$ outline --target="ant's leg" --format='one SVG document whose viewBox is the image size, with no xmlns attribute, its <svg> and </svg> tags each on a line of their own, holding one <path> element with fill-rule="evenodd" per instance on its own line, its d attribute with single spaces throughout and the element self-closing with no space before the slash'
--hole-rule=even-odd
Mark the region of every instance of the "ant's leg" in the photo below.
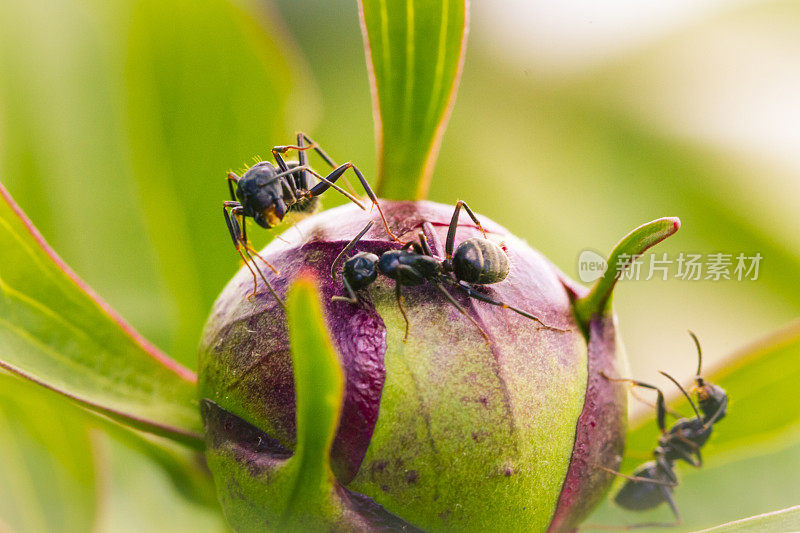
<svg viewBox="0 0 800 533">
<path fill-rule="evenodd" d="M 267 261 L 254 249 L 248 244 L 247 244 L 245 248 L 251 254 L 255 256 L 271 270 L 274 274 L 280 274 L 280 272 L 272 265 Z"/>
<path fill-rule="evenodd" d="M 461 208 L 463 207 L 470 217 L 475 223 L 483 234 L 484 238 L 488 238 L 485 231 L 477 217 L 466 203 L 461 200 L 459 200 L 456 204 L 448 230 L 447 238 L 445 248 L 447 260 L 451 258 L 453 253 L 455 236 L 456 232 Z"/>
<path fill-rule="evenodd" d="M 234 190 L 233 185 L 234 181 L 236 184 L 241 178 L 234 173 L 233 172 L 229 172 L 227 177 L 227 181 L 232 201 L 237 201 Z"/>
<path fill-rule="evenodd" d="M 691 453 L 680 450 L 672 450 L 679 454 L 680 458 L 684 460 L 692 466 L 696 468 L 702 468 L 702 457 L 700 453 L 699 449 L 691 451 Z M 699 459 L 695 459 L 692 453 L 696 454 Z"/>
<path fill-rule="evenodd" d="M 297 193 L 297 188 L 295 184 L 288 180 L 281 180 L 280 182 L 281 188 L 284 198 L 288 205 L 292 205 L 297 202 L 296 191 Z"/>
<path fill-rule="evenodd" d="M 479 323 L 465 310 L 445 288 L 441 282 L 436 282 L 435 285 L 437 288 L 446 298 L 459 312 L 470 320 L 478 329 L 481 334 L 488 345 L 490 342 L 490 338 Z"/>
<path fill-rule="evenodd" d="M 260 275 L 261 278 L 264 282 L 268 290 L 276 300 L 284 309 L 286 308 L 285 304 L 277 294 L 272 286 L 266 278 L 261 270 L 256 266 L 256 269 Z M 247 248 L 243 248 L 244 254 L 249 258 L 251 262 L 255 265 L 255 260 L 250 253 Z"/>
<path fill-rule="evenodd" d="M 677 486 L 677 483 L 650 478 L 646 478 L 637 476 L 627 475 L 601 465 L 599 465 L 598 468 L 614 475 L 631 481 L 647 483 L 659 485 L 670 486 L 672 487 Z"/>
<path fill-rule="evenodd" d="M 227 226 L 237 252 L 240 256 L 245 265 L 251 273 L 253 277 L 253 292 L 251 293 L 251 297 L 255 296 L 257 289 L 257 277 L 255 272 L 244 255 L 241 250 L 241 232 L 239 224 L 236 219 L 231 217 L 226 209 L 233 206 L 227 204 L 233 204 L 238 207 L 238 202 L 225 202 L 223 206 L 223 212 L 226 223 Z"/>
<path fill-rule="evenodd" d="M 401 290 L 401 284 L 398 282 L 396 282 L 395 289 L 395 294 L 398 307 L 404 319 L 405 323 L 405 331 L 404 335 L 403 342 L 406 342 L 408 338 L 410 325 L 408 317 L 405 309 L 403 303 L 403 298 Z"/>
<path fill-rule="evenodd" d="M 303 132 L 297 132 L 297 146 L 304 146 L 304 141 L 312 145 L 315 152 L 333 169 L 337 168 L 338 166 L 332 158 L 322 149 L 320 145 Z M 345 185 L 347 189 L 351 194 L 356 195 L 357 194 L 351 183 L 345 175 L 344 179 Z M 304 157 L 299 159 L 301 165 L 306 164 L 305 159 L 305 154 L 301 151 L 299 155 Z M 304 190 L 309 190 L 312 184 L 307 182 Z"/>
<path fill-rule="evenodd" d="M 403 251 L 411 249 L 413 250 L 415 254 L 419 254 L 420 255 L 424 254 L 422 246 L 418 243 L 414 241 L 410 241 L 402 245 L 400 250 Z"/>
<path fill-rule="evenodd" d="M 672 451 L 679 454 L 680 458 L 696 468 L 701 468 L 703 465 L 703 461 L 699 445 L 696 443 L 688 439 L 679 433 L 673 435 L 684 445 L 688 448 L 688 451 L 677 447 L 673 447 Z"/>
<path fill-rule="evenodd" d="M 663 491 L 668 504 L 670 507 L 675 517 L 675 522 L 672 524 L 667 524 L 666 527 L 673 527 L 678 526 L 682 524 L 682 518 L 676 505 L 672 495 L 670 491 L 665 489 Z"/>
<path fill-rule="evenodd" d="M 480 301 L 505 308 L 513 311 L 540 324 L 543 328 L 556 331 L 564 332 L 571 331 L 546 324 L 535 316 L 522 310 L 509 305 L 505 303 L 491 298 L 477 291 L 466 283 L 457 283 L 453 283 L 462 290 L 469 296 Z"/>
<path fill-rule="evenodd" d="M 298 150 L 298 162 L 300 167 L 308 166 L 308 160 L 307 149 L 305 149 L 304 140 L 304 135 L 298 133 L 297 138 L 297 146 L 304 149 Z M 295 181 L 295 187 L 304 190 L 309 190 L 311 186 L 310 174 L 306 171 L 300 172 Z M 310 145 L 314 146 L 314 143 L 310 141 Z"/>
<path fill-rule="evenodd" d="M 241 228 L 241 241 L 245 250 L 259 258 L 266 266 L 276 274 L 279 274 L 278 270 L 275 268 L 258 253 L 249 243 L 247 236 L 245 221 L 241 206 L 237 206 L 232 209 L 231 213 L 235 216 L 239 216 L 240 220 L 239 224 Z M 258 268 L 256 262 L 252 263 Z"/>
<path fill-rule="evenodd" d="M 637 389 L 633 388 L 630 391 L 632 397 L 641 403 L 656 410 L 657 406 L 646 399 L 638 395 Z M 683 415 L 670 408 L 667 406 L 665 406 L 666 413 L 672 416 L 677 419 L 684 418 Z"/>
<path fill-rule="evenodd" d="M 370 221 L 356 236 L 356 237 L 349 242 L 345 247 L 337 256 L 334 260 L 331 265 L 330 273 L 332 278 L 335 279 L 335 268 L 339 261 L 351 250 L 355 247 L 355 246 L 363 237 L 369 230 L 373 226 L 374 222 Z"/>
<path fill-rule="evenodd" d="M 340 177 L 348 168 L 352 168 L 370 200 L 377 209 L 381 218 L 386 231 L 390 238 L 396 242 L 402 242 L 392 233 L 377 197 L 367 181 L 359 169 L 349 162 L 338 167 L 328 176 L 325 179 L 318 175 L 316 176 L 323 182 L 316 185 L 309 193 L 310 196 L 317 196 L 332 186 L 334 181 Z M 339 189 L 342 194 L 343 190 Z"/>
<path fill-rule="evenodd" d="M 643 382 L 628 378 L 613 378 L 609 376 L 602 370 L 599 374 L 605 379 L 612 382 L 626 382 L 632 385 L 657 391 L 657 416 L 658 426 L 661 433 L 664 433 L 666 428 L 666 409 L 664 395 L 660 388 Z"/>
<path fill-rule="evenodd" d="M 674 471 L 674 466 L 673 468 L 672 463 L 663 457 L 661 457 L 656 459 L 657 465 L 664 474 L 676 485 L 678 484 L 678 479 Z"/>
<path fill-rule="evenodd" d="M 422 252 L 423 255 L 427 255 L 434 258 L 434 255 L 429 244 L 424 232 L 419 232 L 419 241 Z"/>
<path fill-rule="evenodd" d="M 234 215 L 233 221 L 237 215 L 241 220 L 240 224 L 241 230 L 241 244 L 242 242 L 244 252 L 250 260 L 267 286 L 268 289 L 283 307 L 283 303 L 273 289 L 252 257 L 251 253 L 258 257 L 266 266 L 276 274 L 280 274 L 277 270 L 250 246 L 246 232 L 246 225 L 241 205 L 232 209 L 230 214 Z"/>
<path fill-rule="evenodd" d="M 727 408 L 728 400 L 727 396 L 726 396 L 717 411 L 704 425 L 704 429 L 708 429 L 720 418 Z"/>
<path fill-rule="evenodd" d="M 309 198 L 319 196 L 330 188 L 334 189 L 342 194 L 357 205 L 363 210 L 366 210 L 363 204 L 354 196 L 335 184 L 335 181 L 339 179 L 346 170 L 352 166 L 352 165 L 348 163 L 339 167 L 333 171 L 326 177 L 324 177 L 309 168 L 309 172 L 319 179 L 320 183 L 317 184 L 309 190 L 306 196 Z"/>
<path fill-rule="evenodd" d="M 431 256 L 436 257 L 443 252 L 443 246 L 433 225 L 428 221 L 422 223 L 421 229 L 424 236 L 426 236 L 426 243 L 431 251 Z"/>
<path fill-rule="evenodd" d="M 307 150 L 316 148 L 314 145 L 305 145 L 299 144 L 297 145 L 282 145 L 274 146 L 271 150 L 273 157 L 281 169 L 283 171 L 287 170 L 288 166 L 284 160 L 281 154 L 284 154 L 291 150 L 296 150 L 301 153 Z M 302 166 L 306 163 L 300 162 L 300 166 Z"/>
<path fill-rule="evenodd" d="M 275 298 L 281 306 L 285 308 L 284 302 L 280 299 L 255 262 L 253 258 L 249 253 L 245 235 L 241 228 L 236 216 L 240 214 L 242 206 L 237 202 L 224 202 L 223 207 L 224 216 L 230 233 L 237 251 L 242 258 L 247 267 L 253 275 L 254 285 L 252 296 L 256 295 L 257 287 L 257 279 L 254 271 L 250 264 L 251 262 L 262 279 L 270 292 Z M 227 209 L 232 207 L 231 212 L 234 216 L 230 216 Z"/>
<path fill-rule="evenodd" d="M 319 143 L 316 142 L 303 132 L 297 132 L 297 143 L 299 146 L 303 146 L 303 141 L 308 142 L 310 146 L 331 168 L 335 168 L 338 166 L 332 158 L 320 147 Z"/>
<path fill-rule="evenodd" d="M 353 304 L 358 304 L 359 300 L 356 294 L 347 280 L 343 278 L 343 285 L 345 289 L 348 293 L 349 297 L 340 296 L 336 295 L 331 297 L 331 301 L 341 301 Z"/>
</svg>

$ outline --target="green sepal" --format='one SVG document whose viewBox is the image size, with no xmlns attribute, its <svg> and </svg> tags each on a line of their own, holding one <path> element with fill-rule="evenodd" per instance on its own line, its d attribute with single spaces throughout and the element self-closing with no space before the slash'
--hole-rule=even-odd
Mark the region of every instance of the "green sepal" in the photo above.
<svg viewBox="0 0 800 533">
<path fill-rule="evenodd" d="M 610 314 L 613 291 L 619 279 L 636 258 L 642 255 L 646 250 L 677 232 L 681 224 L 677 217 L 664 217 L 649 222 L 638 227 L 625 236 L 613 249 L 607 261 L 607 267 L 602 277 L 598 279 L 588 294 L 574 301 L 574 308 L 575 314 L 584 332 L 588 331 L 589 324 L 593 316 L 597 314 Z"/>
</svg>

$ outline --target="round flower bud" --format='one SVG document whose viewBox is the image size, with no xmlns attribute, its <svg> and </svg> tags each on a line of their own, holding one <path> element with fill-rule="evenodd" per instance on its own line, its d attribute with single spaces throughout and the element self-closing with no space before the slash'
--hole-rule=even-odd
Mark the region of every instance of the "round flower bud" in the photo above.
<svg viewBox="0 0 800 533">
<path fill-rule="evenodd" d="M 318 284 L 326 322 L 345 377 L 340 419 L 329 454 L 336 494 L 344 510 L 328 521 L 322 507 L 312 529 L 462 531 L 571 531 L 601 499 L 614 476 L 601 468 L 617 469 L 622 455 L 626 410 L 625 385 L 604 379 L 599 372 L 617 376 L 621 350 L 613 314 L 599 314 L 582 324 L 576 318 L 572 302 L 586 293 L 539 253 L 492 221 L 481 219 L 491 245 L 478 247 L 484 234 L 466 215 L 458 226 L 454 245 L 469 241 L 482 253 L 503 253 L 508 259 L 508 272 L 496 272 L 498 281 L 476 286 L 476 292 L 535 316 L 542 322 L 472 297 L 455 284 L 402 286 L 402 310 L 396 298 L 395 280 L 370 270 L 355 303 L 332 297 L 349 297 L 342 283 L 342 261 L 330 276 L 333 262 L 347 244 L 372 219 L 375 223 L 344 260 L 361 253 L 377 256 L 401 247 L 387 236 L 376 210 L 371 214 L 348 204 L 303 220 L 259 253 L 279 274 L 255 260 L 279 297 L 284 298 L 290 285 L 302 273 L 312 273 Z M 285 505 L 277 469 L 296 449 L 295 388 L 285 310 L 260 279 L 254 297 L 252 272 L 243 267 L 225 288 L 213 308 L 200 345 L 200 389 L 209 440 L 210 465 L 229 521 L 235 529 L 277 528 L 270 506 Z M 381 202 L 392 231 L 405 241 L 417 241 L 422 232 L 437 258 L 444 261 L 447 230 L 454 207 L 427 202 Z M 467 313 L 463 314 L 442 291 L 443 287 Z"/>
</svg>

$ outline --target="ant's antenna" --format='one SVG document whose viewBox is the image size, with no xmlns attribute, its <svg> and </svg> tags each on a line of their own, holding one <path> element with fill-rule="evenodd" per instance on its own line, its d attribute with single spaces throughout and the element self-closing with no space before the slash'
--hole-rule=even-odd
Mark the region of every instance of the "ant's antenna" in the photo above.
<svg viewBox="0 0 800 533">
<path fill-rule="evenodd" d="M 699 340 L 694 332 L 688 329 L 688 332 L 692 338 L 696 346 L 698 357 L 698 363 L 696 377 L 697 375 L 698 384 L 702 385 L 703 380 L 701 376 L 702 360 L 702 351 L 701 346 Z"/>
<path fill-rule="evenodd" d="M 671 376 L 665 372 L 659 371 L 662 375 L 666 377 L 674 383 L 679 389 L 686 398 L 690 404 L 695 413 L 698 418 L 702 418 L 696 406 L 690 396 L 682 386 Z"/>
</svg>

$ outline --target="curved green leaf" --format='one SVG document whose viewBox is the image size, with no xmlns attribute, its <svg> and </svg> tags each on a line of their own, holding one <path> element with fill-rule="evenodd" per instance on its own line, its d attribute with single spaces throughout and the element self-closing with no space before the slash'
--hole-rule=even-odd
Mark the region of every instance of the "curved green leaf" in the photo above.
<svg viewBox="0 0 800 533">
<path fill-rule="evenodd" d="M 393 199 L 421 199 L 426 196 L 439 147 L 455 96 L 464 59 L 468 24 L 468 6 L 466 0 L 359 0 L 360 11 L 372 91 L 380 158 L 377 190 L 379 195 Z"/>
<path fill-rule="evenodd" d="M 771 512 L 732 522 L 697 532 L 698 533 L 749 532 L 762 532 L 766 531 L 779 532 L 783 532 L 796 531 L 800 530 L 800 505 L 777 511 Z"/>
<path fill-rule="evenodd" d="M 172 360 L 144 339 L 95 294 L 51 249 L 4 188 L 0 186 L 0 367 L 70 398 L 83 406 L 134 427 L 196 446 L 201 444 L 201 426 L 196 401 L 196 376 Z"/>
</svg>

